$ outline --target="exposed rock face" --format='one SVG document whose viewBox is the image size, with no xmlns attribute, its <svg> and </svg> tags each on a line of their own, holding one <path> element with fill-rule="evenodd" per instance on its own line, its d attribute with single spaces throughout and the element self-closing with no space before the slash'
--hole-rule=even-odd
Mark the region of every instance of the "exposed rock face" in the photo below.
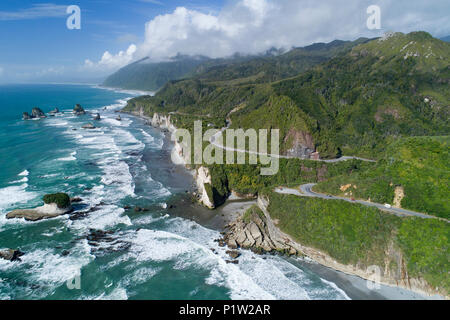
<svg viewBox="0 0 450 320">
<path fill-rule="evenodd" d="M 290 129 L 283 142 L 290 144 L 290 149 L 287 150 L 286 153 L 287 156 L 297 157 L 307 159 L 311 158 L 313 153 L 315 152 L 315 148 L 313 138 L 311 134 L 303 131 L 299 131 L 294 129 Z"/>
<path fill-rule="evenodd" d="M 258 197 L 258 205 L 264 214 L 263 218 L 254 212 L 248 224 L 239 218 L 228 226 L 223 241 L 227 244 L 230 249 L 235 249 L 240 247 L 244 249 L 249 249 L 257 253 L 272 252 L 282 252 L 289 255 L 304 255 L 323 265 L 345 273 L 355 275 L 365 279 L 378 282 L 382 284 L 396 286 L 404 288 L 427 295 L 441 294 L 448 297 L 440 288 L 433 288 L 422 278 L 411 278 L 407 271 L 407 263 L 403 256 L 402 251 L 391 242 L 385 253 L 385 263 L 379 266 L 351 265 L 346 265 L 341 263 L 326 253 L 314 248 L 304 246 L 294 241 L 290 236 L 285 234 L 277 228 L 268 211 L 269 201 L 266 197 Z M 380 272 L 379 278 L 374 278 L 374 272 L 377 268 Z"/>
<path fill-rule="evenodd" d="M 162 129 L 166 129 L 170 132 L 174 132 L 176 131 L 176 127 L 172 124 L 170 114 L 169 116 L 161 115 L 155 112 L 151 121 L 151 125 L 155 127 L 159 127 Z"/>
<path fill-rule="evenodd" d="M 196 173 L 196 182 L 200 198 L 199 201 L 201 203 L 205 206 L 211 209 L 215 209 L 214 198 L 213 200 L 212 195 L 208 190 L 208 184 L 210 188 L 212 179 L 208 168 L 202 166 L 202 167 L 198 168 L 197 172 Z"/>
<path fill-rule="evenodd" d="M 403 199 L 405 196 L 404 188 L 400 186 L 397 186 L 395 189 L 395 194 L 393 202 L 395 208 L 401 208 L 401 203 Z"/>
<path fill-rule="evenodd" d="M 31 117 L 28 112 L 23 112 L 23 114 L 22 119 L 25 120 L 30 120 L 31 118 Z"/>
<path fill-rule="evenodd" d="M 70 202 L 73 203 L 78 203 L 84 201 L 79 197 L 74 197 L 70 199 Z"/>
<path fill-rule="evenodd" d="M 93 120 L 99 121 L 101 118 L 99 113 L 96 113 L 93 118 Z"/>
<path fill-rule="evenodd" d="M 32 113 L 31 117 L 34 118 L 46 118 L 46 116 L 43 111 L 39 108 L 34 108 L 32 109 Z"/>
<path fill-rule="evenodd" d="M 254 213 L 251 218 L 250 222 L 244 222 L 242 218 L 240 218 L 236 221 L 228 226 L 228 231 L 223 239 L 231 249 L 239 247 L 261 253 L 278 252 L 283 252 L 290 255 L 295 255 L 300 252 L 293 245 L 289 239 L 279 234 L 277 230 L 270 219 L 263 218 Z M 259 207 L 264 206 L 264 200 L 260 197 L 258 200 Z"/>
<path fill-rule="evenodd" d="M 17 210 L 13 210 L 6 215 L 6 219 L 23 218 L 28 221 L 40 221 L 38 220 L 53 218 L 70 212 L 74 209 L 70 206 L 63 208 L 59 208 L 54 202 L 50 204 L 46 204 L 42 206 L 35 209 Z"/>
<path fill-rule="evenodd" d="M 80 104 L 78 104 L 74 107 L 73 112 L 74 114 L 78 116 L 79 115 L 83 115 L 87 113 L 85 111 Z"/>
<path fill-rule="evenodd" d="M 84 129 L 96 129 L 96 127 L 91 123 L 89 123 L 84 125 L 81 127 Z"/>
<path fill-rule="evenodd" d="M 18 250 L 8 249 L 4 250 L 0 250 L 0 258 L 10 261 L 21 261 L 20 257 L 24 255 L 24 253 Z"/>
</svg>

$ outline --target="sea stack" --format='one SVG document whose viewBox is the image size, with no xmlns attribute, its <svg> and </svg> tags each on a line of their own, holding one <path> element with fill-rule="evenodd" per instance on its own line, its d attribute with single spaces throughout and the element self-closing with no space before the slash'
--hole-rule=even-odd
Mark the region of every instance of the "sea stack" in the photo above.
<svg viewBox="0 0 450 320">
<path fill-rule="evenodd" d="M 34 209 L 18 210 L 13 210 L 6 215 L 6 219 L 23 218 L 28 221 L 35 221 L 52 218 L 71 212 L 73 210 L 71 204 L 70 198 L 67 194 L 63 193 L 57 193 L 55 194 L 48 194 L 43 197 L 44 205 L 40 207 Z"/>
<path fill-rule="evenodd" d="M 31 117 L 34 118 L 46 118 L 46 116 L 43 111 L 39 108 L 38 109 L 37 107 L 32 109 L 32 113 Z"/>
<path fill-rule="evenodd" d="M 76 104 L 76 105 L 73 110 L 73 113 L 78 116 L 79 115 L 83 115 L 87 113 L 85 111 L 80 104 Z"/>
</svg>

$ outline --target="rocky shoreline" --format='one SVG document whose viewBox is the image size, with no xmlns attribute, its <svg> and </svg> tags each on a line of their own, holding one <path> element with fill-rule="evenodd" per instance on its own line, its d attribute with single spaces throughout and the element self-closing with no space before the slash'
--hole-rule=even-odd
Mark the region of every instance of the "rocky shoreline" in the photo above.
<svg viewBox="0 0 450 320">
<path fill-rule="evenodd" d="M 242 215 L 233 222 L 227 225 L 223 234 L 223 238 L 218 240 L 223 242 L 231 249 L 248 249 L 258 254 L 271 253 L 277 253 L 284 254 L 288 256 L 306 257 L 322 265 L 344 273 L 350 275 L 356 276 L 365 280 L 374 281 L 374 274 L 372 269 L 368 268 L 363 268 L 357 265 L 343 265 L 327 254 L 314 248 L 304 246 L 295 241 L 288 235 L 284 233 L 276 226 L 277 222 L 272 220 L 268 211 L 269 201 L 266 197 L 260 196 L 257 201 L 258 208 L 261 210 L 262 214 L 252 213 L 249 220 L 245 222 Z M 449 299 L 450 297 L 444 295 L 433 288 L 423 279 L 410 277 L 406 271 L 405 262 L 401 253 L 397 252 L 394 248 L 390 248 L 387 254 L 397 257 L 398 272 L 392 272 L 384 269 L 380 266 L 382 274 L 377 283 L 388 286 L 405 289 L 426 296 L 434 296 L 441 295 L 442 298 Z"/>
<path fill-rule="evenodd" d="M 355 276 L 362 280 L 373 280 L 373 273 L 367 270 L 362 269 L 357 266 L 341 264 L 328 255 L 314 248 L 306 247 L 296 242 L 288 235 L 283 233 L 277 226 L 277 221 L 272 220 L 268 211 L 268 199 L 259 196 L 256 202 L 264 215 L 252 214 L 250 221 L 243 221 L 244 209 L 237 213 L 229 210 L 223 210 L 221 222 L 215 224 L 221 232 L 223 237 L 215 240 L 222 246 L 226 246 L 230 249 L 226 252 L 231 256 L 227 263 L 238 263 L 239 249 L 250 250 L 258 254 L 282 254 L 287 256 L 308 258 L 323 266 L 350 276 Z M 428 297 L 450 299 L 446 296 L 441 296 L 422 279 L 410 278 L 407 274 L 400 272 L 400 276 L 390 274 L 381 277 L 379 284 L 395 289 L 402 289 Z M 208 194 L 206 186 L 211 183 L 211 175 L 207 167 L 200 166 L 195 170 L 194 179 L 197 189 L 193 194 L 195 199 L 206 208 L 220 210 L 215 207 L 213 200 Z M 150 125 L 167 133 L 172 133 L 177 129 L 170 120 L 170 116 L 165 116 L 155 113 L 152 118 L 146 117 L 142 109 L 138 112 L 124 112 L 145 120 L 149 126 Z M 187 167 L 182 148 L 178 142 L 171 139 L 174 144 L 172 151 L 172 162 L 175 158 Z M 222 207 L 229 205 L 230 201 L 236 203 L 242 201 L 249 204 L 248 199 L 244 199 L 239 195 L 233 193 Z M 232 216 L 226 219 L 224 214 Z"/>
</svg>

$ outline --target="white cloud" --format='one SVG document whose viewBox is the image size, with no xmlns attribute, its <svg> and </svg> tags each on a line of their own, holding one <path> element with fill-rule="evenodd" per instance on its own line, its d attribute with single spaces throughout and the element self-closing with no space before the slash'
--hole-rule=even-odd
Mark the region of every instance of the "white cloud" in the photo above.
<svg viewBox="0 0 450 320">
<path fill-rule="evenodd" d="M 179 53 L 194 55 L 199 54 L 215 57 L 229 56 L 237 52 L 244 53 L 260 53 L 272 47 L 289 49 L 294 46 L 302 46 L 314 43 L 331 41 L 335 39 L 350 40 L 361 36 L 376 37 L 389 30 L 407 32 L 417 30 L 425 30 L 436 35 L 445 35 L 450 33 L 450 21 L 445 14 L 450 11 L 450 3 L 446 0 L 430 0 L 425 3 L 419 0 L 376 0 L 382 11 L 382 30 L 369 31 L 366 26 L 367 15 L 366 8 L 375 2 L 371 0 L 289 0 L 235 0 L 224 7 L 216 14 L 202 12 L 181 7 L 176 8 L 172 13 L 158 16 L 145 24 L 145 41 L 134 48 L 130 54 L 122 52 L 113 56 L 107 51 L 98 63 L 90 62 L 86 65 L 120 67 L 131 61 L 147 56 L 156 61 L 166 59 Z"/>
<path fill-rule="evenodd" d="M 50 3 L 43 3 L 41 4 L 34 4 L 31 8 L 16 10 L 18 11 L 0 11 L 0 21 L 17 20 L 22 20 L 43 18 L 56 17 L 61 17 L 66 15 L 66 11 L 67 5 L 58 5 Z"/>
<path fill-rule="evenodd" d="M 121 51 L 113 56 L 109 51 L 104 52 L 103 56 L 99 62 L 95 63 L 88 59 L 85 60 L 84 67 L 88 69 L 98 69 L 103 71 L 108 70 L 117 69 L 123 66 L 129 64 L 133 60 L 135 52 L 136 52 L 137 48 L 135 44 L 131 44 L 126 51 Z"/>
</svg>

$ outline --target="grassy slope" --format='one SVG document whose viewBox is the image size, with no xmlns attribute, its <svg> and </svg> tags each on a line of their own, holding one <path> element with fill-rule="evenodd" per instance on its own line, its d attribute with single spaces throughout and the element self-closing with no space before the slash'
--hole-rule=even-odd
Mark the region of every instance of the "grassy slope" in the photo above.
<svg viewBox="0 0 450 320">
<path fill-rule="evenodd" d="M 386 256 L 386 251 L 391 243 L 403 253 L 409 275 L 413 277 L 422 277 L 434 287 L 438 287 L 448 294 L 450 287 L 450 279 L 448 275 L 450 264 L 448 259 L 450 230 L 447 223 L 436 219 L 400 218 L 383 212 L 375 208 L 371 208 L 342 201 L 305 198 L 269 193 L 270 200 L 269 211 L 272 218 L 280 219 L 279 227 L 285 232 L 302 244 L 322 250 L 340 262 L 346 264 L 358 265 L 363 268 L 372 265 L 385 266 L 387 260 L 390 264 L 388 268 L 395 272 L 397 267 L 393 260 Z"/>
<path fill-rule="evenodd" d="M 347 175 L 339 176 L 318 184 L 314 189 L 320 192 L 344 196 L 351 196 L 361 199 L 370 199 L 375 202 L 393 204 L 395 187 L 403 187 L 405 196 L 401 203 L 402 207 L 413 210 L 450 219 L 449 187 L 450 175 L 449 170 L 450 164 L 449 147 L 450 137 L 446 137 L 415 137 L 400 139 L 388 146 L 383 158 L 376 167 L 365 170 L 359 170 Z M 343 191 L 339 187 L 349 184 L 353 184 L 350 189 Z"/>
</svg>

